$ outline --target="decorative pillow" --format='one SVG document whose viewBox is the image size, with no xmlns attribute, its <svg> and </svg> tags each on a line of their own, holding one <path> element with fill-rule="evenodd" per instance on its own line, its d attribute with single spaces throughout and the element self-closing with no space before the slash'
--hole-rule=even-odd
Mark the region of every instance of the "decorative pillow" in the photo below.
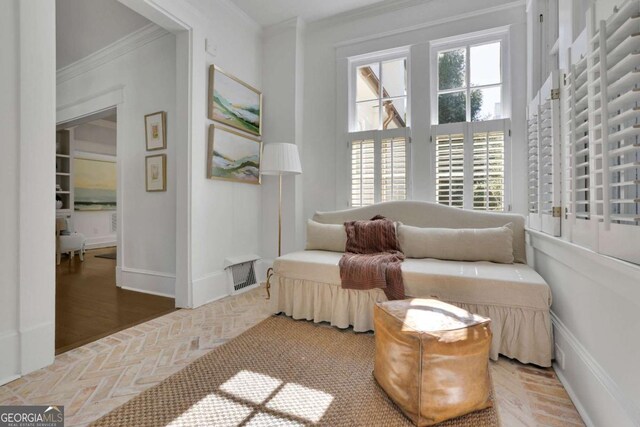
<svg viewBox="0 0 640 427">
<path fill-rule="evenodd" d="M 344 224 L 322 224 L 309 219 L 307 223 L 307 235 L 306 250 L 321 250 L 339 252 L 344 252 L 346 246 L 347 236 Z"/>
<path fill-rule="evenodd" d="M 400 225 L 398 229 L 398 235 L 401 248 L 408 258 L 430 258 L 461 261 L 487 261 L 510 264 L 514 262 L 513 247 L 513 231 L 510 223 L 504 226 L 496 228 L 466 229 L 431 228 L 422 228 L 404 225 Z"/>
</svg>

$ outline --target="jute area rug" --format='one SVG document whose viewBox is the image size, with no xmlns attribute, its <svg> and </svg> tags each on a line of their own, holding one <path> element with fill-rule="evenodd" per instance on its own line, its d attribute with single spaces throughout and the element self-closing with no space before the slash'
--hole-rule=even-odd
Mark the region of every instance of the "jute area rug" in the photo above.
<svg viewBox="0 0 640 427">
<path fill-rule="evenodd" d="M 288 426 L 295 425 L 351 426 L 408 426 L 413 425 L 387 397 L 373 378 L 374 336 L 274 315 L 227 343 L 213 350 L 158 385 L 142 393 L 96 422 L 95 426 Z M 446 422 L 439 426 L 484 427 L 499 426 L 498 415 L 494 407 Z"/>
</svg>

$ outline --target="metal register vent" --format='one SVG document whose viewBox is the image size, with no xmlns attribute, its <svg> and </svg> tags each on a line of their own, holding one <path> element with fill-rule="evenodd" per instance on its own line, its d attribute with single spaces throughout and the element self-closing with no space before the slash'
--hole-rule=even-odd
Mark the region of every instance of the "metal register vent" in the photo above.
<svg viewBox="0 0 640 427">
<path fill-rule="evenodd" d="M 254 263 L 255 262 L 251 261 L 231 266 L 231 270 L 233 279 L 233 288 L 235 292 L 255 284 L 257 283 L 255 273 L 254 267 Z"/>
<path fill-rule="evenodd" d="M 255 261 L 261 258 L 256 255 L 245 255 L 226 259 L 225 258 L 224 268 L 226 269 L 230 287 L 230 293 L 236 293 L 244 291 L 254 287 L 258 285 L 255 268 Z"/>
</svg>

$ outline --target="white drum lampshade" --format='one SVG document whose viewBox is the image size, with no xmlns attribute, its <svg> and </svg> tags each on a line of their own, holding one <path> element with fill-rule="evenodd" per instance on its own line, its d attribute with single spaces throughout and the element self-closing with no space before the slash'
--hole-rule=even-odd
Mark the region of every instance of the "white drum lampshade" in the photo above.
<svg viewBox="0 0 640 427">
<path fill-rule="evenodd" d="M 270 143 L 264 144 L 260 168 L 261 175 L 293 175 L 302 173 L 301 165 L 297 147 L 295 144 L 285 143 Z"/>
</svg>

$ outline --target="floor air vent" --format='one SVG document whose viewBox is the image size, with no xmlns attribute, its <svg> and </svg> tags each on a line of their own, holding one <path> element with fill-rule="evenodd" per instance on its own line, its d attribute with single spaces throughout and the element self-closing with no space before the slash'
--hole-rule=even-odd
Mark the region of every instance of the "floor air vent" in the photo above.
<svg viewBox="0 0 640 427">
<path fill-rule="evenodd" d="M 259 257 L 255 255 L 247 255 L 238 257 L 230 258 L 225 259 L 225 268 L 227 271 L 231 287 L 230 291 L 232 294 L 252 289 L 258 285 L 255 272 L 255 261 L 259 259 Z"/>
</svg>

